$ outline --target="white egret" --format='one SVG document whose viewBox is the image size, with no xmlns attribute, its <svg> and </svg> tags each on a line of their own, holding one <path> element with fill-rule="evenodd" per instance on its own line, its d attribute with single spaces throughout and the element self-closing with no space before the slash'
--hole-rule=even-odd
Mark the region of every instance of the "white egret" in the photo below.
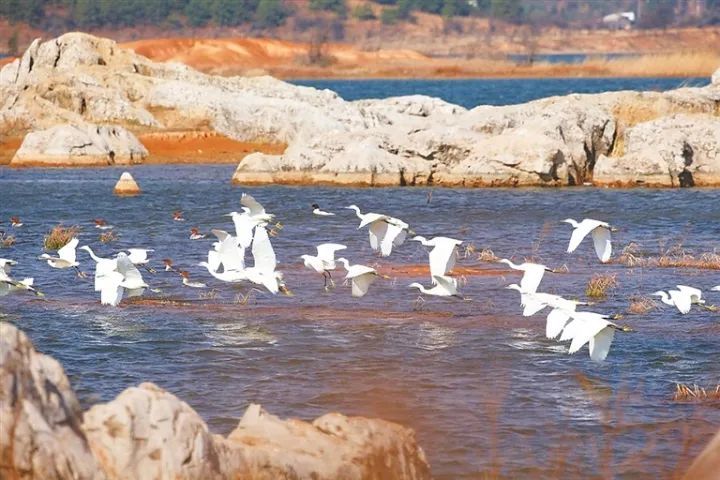
<svg viewBox="0 0 720 480">
<path fill-rule="evenodd" d="M 567 249 L 567 253 L 573 253 L 582 241 L 588 234 L 592 235 L 595 250 L 598 257 L 602 263 L 606 263 L 610 258 L 612 249 L 611 242 L 611 231 L 618 231 L 605 222 L 591 219 L 585 219 L 578 223 L 574 220 L 569 218 L 562 221 L 570 224 L 574 227 L 569 244 Z"/>
<path fill-rule="evenodd" d="M 305 255 L 300 256 L 304 262 L 305 267 L 315 270 L 317 272 L 322 274 L 324 279 L 324 287 L 326 287 L 328 279 L 329 278 L 331 285 L 335 286 L 330 272 L 336 268 L 335 256 L 335 252 L 348 248 L 345 245 L 329 243 L 325 243 L 317 246 L 317 256 Z"/>
<path fill-rule="evenodd" d="M 217 279 L 224 282 L 231 283 L 236 283 L 248 280 L 247 273 L 243 270 L 227 270 L 220 272 L 216 269 L 210 263 L 206 262 L 200 262 L 197 266 L 205 267 L 212 276 Z"/>
<path fill-rule="evenodd" d="M 205 234 L 201 233 L 199 229 L 196 227 L 192 227 L 190 230 L 190 234 L 189 239 L 192 240 L 199 240 L 203 239 L 207 237 L 207 234 Z"/>
<path fill-rule="evenodd" d="M 551 339 L 556 338 L 561 332 L 570 319 L 570 312 L 575 311 L 578 305 L 586 305 L 586 303 L 566 299 L 560 296 L 551 294 L 536 292 L 523 292 L 522 288 L 516 284 L 511 284 L 505 288 L 517 290 L 521 293 L 521 306 L 523 306 L 523 316 L 531 316 L 547 307 L 551 309 L 546 319 L 546 336 Z"/>
<path fill-rule="evenodd" d="M 200 282 L 196 282 L 190 281 L 189 274 L 187 271 L 181 271 L 179 272 L 182 278 L 182 281 L 183 285 L 193 288 L 207 288 L 207 284 Z"/>
<path fill-rule="evenodd" d="M 173 212 L 173 220 L 176 221 L 185 221 L 185 219 L 183 215 L 183 212 L 179 210 L 177 210 Z"/>
<path fill-rule="evenodd" d="M 625 326 L 620 326 L 610 321 L 608 316 L 591 312 L 568 312 L 572 319 L 565 327 L 560 338 L 560 341 L 572 340 L 569 349 L 570 354 L 577 352 L 584 345 L 589 342 L 589 354 L 592 361 L 601 362 L 607 357 L 616 330 L 626 332 L 633 332 L 632 328 Z"/>
<path fill-rule="evenodd" d="M 107 230 L 112 229 L 115 227 L 113 225 L 109 225 L 104 219 L 96 219 L 94 220 L 95 226 L 95 228 L 102 230 Z"/>
<path fill-rule="evenodd" d="M 248 209 L 247 214 L 255 220 L 263 222 L 271 222 L 275 215 L 266 213 L 265 208 L 256 200 L 251 195 L 243 193 L 241 197 L 240 203 Z"/>
<path fill-rule="evenodd" d="M 369 212 L 362 214 L 359 208 L 355 205 L 351 205 L 345 208 L 354 210 L 361 221 L 358 230 L 369 225 L 369 239 L 371 247 L 374 251 L 379 251 L 383 257 L 391 254 L 393 246 L 399 246 L 403 244 L 407 234 L 410 230 L 408 224 L 397 218 L 386 215 Z"/>
<path fill-rule="evenodd" d="M 690 311 L 693 304 L 703 305 L 705 302 L 702 298 L 702 293 L 699 289 L 682 285 L 677 285 L 678 290 L 670 290 L 667 292 L 661 291 L 657 291 L 652 294 L 654 296 L 660 296 L 662 302 L 668 305 L 676 307 L 682 314 L 686 314 Z"/>
<path fill-rule="evenodd" d="M 120 285 L 127 290 L 127 296 L 130 297 L 140 296 L 148 286 L 144 281 L 140 272 L 135 266 L 130 259 L 124 252 L 119 252 L 116 257 L 117 265 L 117 271 L 124 277 Z"/>
<path fill-rule="evenodd" d="M 520 283 L 520 287 L 524 293 L 535 293 L 537 290 L 545 272 L 553 272 L 555 271 L 544 265 L 535 263 L 525 262 L 521 264 L 516 264 L 508 259 L 502 259 L 498 262 L 506 264 L 513 269 L 523 271 L 524 273 Z"/>
<path fill-rule="evenodd" d="M 0 296 L 5 296 L 15 291 L 24 290 L 30 291 L 39 296 L 45 296 L 42 293 L 33 287 L 33 278 L 29 277 L 19 281 L 14 280 L 10 276 L 11 267 L 17 264 L 16 261 L 8 259 L 0 258 Z"/>
<path fill-rule="evenodd" d="M 465 298 L 458 294 L 457 287 L 457 280 L 448 276 L 433 276 L 433 283 L 435 284 L 432 288 L 428 289 L 419 283 L 412 283 L 408 286 L 416 288 L 423 294 L 435 296 L 447 297 L 452 296 L 452 297 Z"/>
<path fill-rule="evenodd" d="M 124 290 L 123 286 L 121 285 L 124 279 L 123 275 L 116 270 L 112 270 L 100 278 L 97 284 L 98 285 L 101 296 L 100 300 L 102 305 L 117 306 L 123 298 Z"/>
<path fill-rule="evenodd" d="M 463 243 L 462 241 L 446 237 L 435 237 L 429 240 L 422 236 L 413 236 L 411 240 L 420 242 L 424 246 L 429 246 L 434 248 L 429 252 L 429 259 L 430 273 L 434 285 L 436 276 L 445 276 L 454 267 L 458 254 L 458 246 Z"/>
<path fill-rule="evenodd" d="M 94 287 L 95 291 L 101 291 L 104 285 L 103 278 L 108 275 L 113 271 L 117 269 L 117 262 L 115 259 L 98 257 L 89 246 L 86 245 L 79 248 L 81 250 L 87 251 L 91 257 L 96 263 L 94 278 Z"/>
<path fill-rule="evenodd" d="M 352 296 L 357 297 L 362 297 L 367 293 L 370 286 L 376 279 L 378 275 L 377 271 L 370 267 L 358 264 L 354 265 L 350 265 L 348 260 L 342 257 L 337 259 L 337 261 L 343 264 L 346 271 L 347 271 L 346 280 L 350 280 L 352 285 Z"/>
<path fill-rule="evenodd" d="M 246 212 L 241 213 L 233 211 L 225 216 L 231 216 L 234 224 L 238 244 L 244 249 L 249 248 L 252 242 L 254 228 L 258 225 L 267 223 L 251 216 Z"/>
<path fill-rule="evenodd" d="M 23 226 L 24 225 L 23 223 L 18 216 L 11 216 L 10 219 L 11 226 L 14 228 L 19 228 Z"/>
<path fill-rule="evenodd" d="M 247 279 L 256 284 L 263 285 L 269 291 L 274 294 L 281 290 L 288 295 L 290 295 L 289 291 L 282 280 L 283 276 L 281 272 L 276 271 L 277 259 L 269 238 L 267 229 L 263 226 L 256 227 L 251 250 L 254 262 L 254 266 L 246 269 Z"/>
<path fill-rule="evenodd" d="M 146 265 L 149 261 L 148 257 L 148 253 L 155 251 L 152 249 L 130 248 L 127 250 L 130 261 L 135 265 Z"/>
<path fill-rule="evenodd" d="M 239 245 L 238 238 L 231 235 L 224 230 L 214 229 L 210 231 L 220 240 L 213 245 L 214 251 L 208 252 L 208 263 L 216 272 L 221 265 L 224 271 L 236 270 L 241 272 L 245 267 L 245 247 Z"/>
<path fill-rule="evenodd" d="M 314 215 L 321 216 L 333 216 L 336 214 L 329 212 L 328 212 L 321 210 L 318 204 L 314 203 L 313 205 L 312 203 L 312 212 Z"/>
<path fill-rule="evenodd" d="M 39 259 L 46 260 L 51 267 L 59 269 L 74 268 L 79 276 L 83 276 L 82 272 L 78 269 L 79 264 L 76 259 L 76 249 L 79 242 L 78 238 L 72 238 L 69 242 L 57 251 L 58 257 L 53 257 L 45 253 L 40 255 Z"/>
</svg>

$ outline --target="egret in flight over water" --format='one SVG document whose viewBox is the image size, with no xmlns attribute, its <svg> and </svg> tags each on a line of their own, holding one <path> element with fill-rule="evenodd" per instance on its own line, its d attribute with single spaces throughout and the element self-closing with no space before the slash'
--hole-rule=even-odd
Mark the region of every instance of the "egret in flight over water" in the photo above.
<svg viewBox="0 0 720 480">
<path fill-rule="evenodd" d="M 660 296 L 663 303 L 671 306 L 675 306 L 682 314 L 686 314 L 690 311 L 693 304 L 703 305 L 705 302 L 702 298 L 702 291 L 696 288 L 682 285 L 677 285 L 677 290 L 661 291 L 657 291 L 652 294 L 654 296 Z"/>
<path fill-rule="evenodd" d="M 633 332 L 632 328 L 625 326 L 620 326 L 610 321 L 608 316 L 591 312 L 568 312 L 573 319 L 565 326 L 559 341 L 563 341 L 572 340 L 568 353 L 575 353 L 587 343 L 589 343 L 589 354 L 591 359 L 596 362 L 601 362 L 606 358 L 613 340 L 615 331 Z"/>
<path fill-rule="evenodd" d="M 44 296 L 42 293 L 33 287 L 34 280 L 30 277 L 17 281 L 10 277 L 10 268 L 18 263 L 13 260 L 2 258 L 0 258 L 0 296 L 4 296 L 16 291 L 24 290 L 29 291 L 38 296 Z"/>
<path fill-rule="evenodd" d="M 506 264 L 513 269 L 523 271 L 524 273 L 520 283 L 521 293 L 535 293 L 537 290 L 545 272 L 554 272 L 553 270 L 544 265 L 529 262 L 525 262 L 521 264 L 516 264 L 508 259 L 502 259 L 498 262 Z"/>
<path fill-rule="evenodd" d="M 336 268 L 335 252 L 346 249 L 347 247 L 341 244 L 325 243 L 317 246 L 317 256 L 307 255 L 308 254 L 300 256 L 303 260 L 306 267 L 314 270 L 317 272 L 322 274 L 324 279 L 324 287 L 327 287 L 328 278 L 332 286 L 335 286 L 330 272 Z"/>
<path fill-rule="evenodd" d="M 343 264 L 347 273 L 345 279 L 351 281 L 352 289 L 352 296 L 357 297 L 362 297 L 367 293 L 370 286 L 377 279 L 378 275 L 376 270 L 368 266 L 357 264 L 352 266 L 347 259 L 341 257 L 336 260 Z"/>
<path fill-rule="evenodd" d="M 76 248 L 79 242 L 78 238 L 72 238 L 68 243 L 57 251 L 58 256 L 54 257 L 44 253 L 38 259 L 46 260 L 49 265 L 54 268 L 61 269 L 74 268 L 76 271 L 78 276 L 82 277 L 83 276 L 82 272 L 78 269 L 79 264 L 76 259 Z"/>
<path fill-rule="evenodd" d="M 399 219 L 387 215 L 369 212 L 362 214 L 359 208 L 355 205 L 351 205 L 345 208 L 354 210 L 357 216 L 361 221 L 358 230 L 369 225 L 369 239 L 371 248 L 375 251 L 379 251 L 381 255 L 385 257 L 390 255 L 394 246 L 399 246 L 403 244 L 407 234 L 410 230 L 408 224 Z"/>
<path fill-rule="evenodd" d="M 516 284 L 511 284 L 505 288 L 516 290 L 521 293 L 521 306 L 523 306 L 523 316 L 531 316 L 547 307 L 551 309 L 546 319 L 546 334 L 547 338 L 553 339 L 557 337 L 570 319 L 570 313 L 575 311 L 578 305 L 585 305 L 585 303 L 572 300 L 568 300 L 560 296 L 551 294 L 536 292 L 523 292 L 522 288 Z"/>
<path fill-rule="evenodd" d="M 444 297 L 451 297 L 465 298 L 458 294 L 457 287 L 457 279 L 447 276 L 435 275 L 437 276 L 433 276 L 433 283 L 435 284 L 432 288 L 428 289 L 419 283 L 415 282 L 410 284 L 409 287 L 417 288 L 422 294 Z"/>
<path fill-rule="evenodd" d="M 434 285 L 436 277 L 440 277 L 444 276 L 453 269 L 458 255 L 458 246 L 462 244 L 462 241 L 446 237 L 435 237 L 429 240 L 422 236 L 415 236 L 410 239 L 419 242 L 424 246 L 429 247 L 433 247 L 429 254 L 429 263 L 431 278 Z"/>
<path fill-rule="evenodd" d="M 573 253 L 585 237 L 591 233 L 596 253 L 601 262 L 606 263 L 610 259 L 612 250 L 611 241 L 611 231 L 618 231 L 612 227 L 608 223 L 591 219 L 585 219 L 578 223 L 574 220 L 569 218 L 562 221 L 570 224 L 574 227 L 566 253 Z"/>
</svg>

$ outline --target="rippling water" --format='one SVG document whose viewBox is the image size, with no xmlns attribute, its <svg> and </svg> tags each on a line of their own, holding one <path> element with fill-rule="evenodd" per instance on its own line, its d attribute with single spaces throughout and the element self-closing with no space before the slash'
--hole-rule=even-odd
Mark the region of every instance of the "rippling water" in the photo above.
<svg viewBox="0 0 720 480">
<path fill-rule="evenodd" d="M 330 80 L 299 80 L 292 83 L 323 89 L 329 89 L 335 91 L 346 100 L 355 100 L 373 98 L 384 98 L 391 95 L 395 96 L 421 94 L 441 98 L 449 102 L 471 108 L 480 105 L 504 105 L 521 103 L 550 96 L 578 93 L 594 93 L 623 90 L 662 91 L 678 88 L 682 86 L 703 86 L 709 83 L 709 78 L 554 78 L 546 79 L 460 79 L 454 80 L 440 79 L 436 80 L 412 79 Z"/>
<path fill-rule="evenodd" d="M 229 433 L 249 402 L 260 402 L 275 414 L 309 419 L 329 411 L 390 419 L 414 428 L 438 479 L 476 478 L 482 473 L 499 472 L 511 478 L 587 477 L 588 472 L 630 478 L 639 475 L 667 477 L 694 453 L 720 422 L 719 409 L 672 402 L 674 382 L 714 385 L 720 378 L 720 315 L 698 310 L 682 317 L 668 308 L 622 319 L 638 333 L 617 335 L 606 363 L 592 364 L 585 349 L 569 357 L 566 346 L 544 338 L 544 316 L 522 318 L 516 292 L 502 288 L 520 277 L 501 266 L 479 262 L 473 254 L 459 263 L 482 271 L 466 277 L 468 302 L 428 298 L 422 306 L 408 283 L 428 280 L 416 267 L 426 262 L 424 248 L 410 241 L 388 259 L 374 257 L 353 213 L 339 207 L 355 202 L 364 210 L 392 213 L 410 223 L 419 234 L 455 236 L 480 249 L 491 248 L 498 256 L 535 257 L 555 268 L 566 264 L 570 273 L 545 276 L 541 289 L 580 299 L 593 272 L 616 273 L 619 286 L 609 299 L 591 308 L 601 312 L 624 312 L 631 294 L 644 294 L 681 283 L 707 288 L 720 283 L 718 271 L 628 268 L 617 265 L 598 266 L 588 242 L 573 255 L 564 254 L 570 229 L 558 220 L 588 216 L 610 220 L 622 230 L 614 238 L 620 247 L 634 241 L 652 253 L 678 242 L 695 253 L 720 249 L 720 190 L 489 189 L 485 190 L 435 189 L 428 204 L 428 189 L 356 189 L 271 187 L 242 189 L 229 185 L 232 167 L 204 166 L 131 168 L 145 194 L 134 198 L 117 198 L 110 194 L 119 169 L 41 170 L 0 170 L 0 219 L 16 214 L 24 219 L 15 248 L 0 250 L 0 256 L 18 259 L 15 276 L 32 276 L 48 296 L 45 302 L 22 294 L 0 298 L 5 318 L 27 331 L 39 349 L 62 361 L 84 406 L 111 399 L 125 388 L 143 381 L 154 381 L 191 404 L 216 432 Z M 188 301 L 184 304 L 130 303 L 117 308 L 101 307 L 90 283 L 33 259 L 41 253 L 42 235 L 59 222 L 82 225 L 81 244 L 91 244 L 102 257 L 126 247 L 154 247 L 154 266 L 167 256 L 213 287 L 216 297 L 202 299 L 198 290 L 181 287 L 178 277 L 163 271 L 144 277 L 163 292 L 144 296 Z M 214 281 L 197 263 L 204 259 L 211 241 L 189 241 L 188 227 L 233 229 L 224 213 L 238 209 L 241 191 L 253 193 L 285 226 L 273 242 L 293 297 L 256 294 L 246 306 L 234 303 L 239 289 Z M 346 286 L 324 293 L 321 276 L 302 268 L 299 256 L 325 241 L 346 243 L 351 261 L 377 265 L 393 279 L 377 281 L 366 298 L 354 299 Z M 101 216 L 117 227 L 119 241 L 102 246 L 90 220 Z M 330 219 L 311 216 L 311 202 L 339 213 Z M 173 222 L 170 212 L 183 209 L 188 222 Z M 92 271 L 92 261 L 80 251 L 82 270 Z"/>
</svg>

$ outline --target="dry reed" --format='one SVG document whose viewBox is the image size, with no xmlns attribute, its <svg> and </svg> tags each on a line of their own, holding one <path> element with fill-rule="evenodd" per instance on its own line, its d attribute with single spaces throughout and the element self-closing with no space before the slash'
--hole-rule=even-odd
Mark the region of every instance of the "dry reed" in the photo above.
<svg viewBox="0 0 720 480">
<path fill-rule="evenodd" d="M 630 298 L 630 305 L 628 309 L 628 313 L 638 315 L 647 313 L 658 307 L 655 301 L 646 297 L 634 296 Z"/>
<path fill-rule="evenodd" d="M 106 244 L 115 241 L 119 238 L 118 235 L 111 230 L 100 234 L 99 239 L 100 243 Z"/>
<path fill-rule="evenodd" d="M 690 386 L 683 384 L 676 384 L 676 390 L 673 396 L 673 400 L 678 401 L 720 401 L 720 383 L 713 389 L 707 389 L 694 385 Z"/>
<path fill-rule="evenodd" d="M 496 256 L 492 250 L 486 248 L 484 249 L 483 249 L 478 253 L 477 260 L 485 262 L 497 262 L 501 259 L 500 258 Z"/>
<path fill-rule="evenodd" d="M 78 226 L 72 226 L 66 227 L 62 225 L 59 225 L 52 228 L 50 232 L 44 237 L 43 245 L 45 249 L 51 251 L 60 249 L 79 233 L 80 229 Z"/>
<path fill-rule="evenodd" d="M 14 236 L 5 234 L 6 233 L 0 233 L 0 248 L 7 248 L 11 247 L 16 244 L 16 239 Z"/>
<path fill-rule="evenodd" d="M 681 247 L 683 246 L 678 244 L 660 252 L 659 255 L 651 256 L 642 256 L 639 245 L 635 243 L 631 243 L 623 249 L 616 262 L 629 267 L 652 267 L 675 268 L 692 268 L 699 269 L 720 270 L 720 254 L 716 252 L 709 252 L 694 255 Z"/>
<path fill-rule="evenodd" d="M 587 297 L 594 298 L 605 298 L 609 289 L 615 288 L 617 286 L 617 282 L 615 274 L 595 274 L 590 280 L 587 285 L 585 293 Z"/>
</svg>

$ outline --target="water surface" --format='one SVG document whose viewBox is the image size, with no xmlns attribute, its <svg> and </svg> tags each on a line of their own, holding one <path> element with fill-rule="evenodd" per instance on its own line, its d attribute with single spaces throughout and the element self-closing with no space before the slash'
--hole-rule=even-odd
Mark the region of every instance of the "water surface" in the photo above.
<svg viewBox="0 0 720 480">
<path fill-rule="evenodd" d="M 0 170 L 0 219 L 19 214 L 25 222 L 14 248 L 0 250 L 0 256 L 18 259 L 15 276 L 32 276 L 48 296 L 44 302 L 22 294 L 0 298 L 0 312 L 29 334 L 38 349 L 61 360 L 84 407 L 113 398 L 125 388 L 151 380 L 191 404 L 217 433 L 230 433 L 249 402 L 259 402 L 275 415 L 310 419 L 330 411 L 393 420 L 414 428 L 438 479 L 472 479 L 494 471 L 511 478 L 586 478 L 590 474 L 629 478 L 668 478 L 694 455 L 720 423 L 720 409 L 671 401 L 675 382 L 715 385 L 720 377 L 720 315 L 698 310 L 681 317 L 669 307 L 621 319 L 638 333 L 617 335 L 606 363 L 591 363 L 586 348 L 574 356 L 566 353 L 567 346 L 544 338 L 544 316 L 521 317 L 517 293 L 503 288 L 520 277 L 513 272 L 468 256 L 459 265 L 483 269 L 484 274 L 467 276 L 464 292 L 471 302 L 427 298 L 422 306 L 408 283 L 429 281 L 422 273 L 402 273 L 426 262 L 426 252 L 416 243 L 406 243 L 388 259 L 376 258 L 351 211 L 339 208 L 353 202 L 365 210 L 390 213 L 408 221 L 420 235 L 449 235 L 518 261 L 531 256 L 553 267 L 567 266 L 569 273 L 545 276 L 542 290 L 584 300 L 584 285 L 594 273 L 615 273 L 619 286 L 610 297 L 591 309 L 609 313 L 626 311 L 629 297 L 682 283 L 707 288 L 720 283 L 719 271 L 627 268 L 616 264 L 599 266 L 588 242 L 574 255 L 565 254 L 570 226 L 558 222 L 565 217 L 607 219 L 621 229 L 614 238 L 619 248 L 635 241 L 647 252 L 657 252 L 678 243 L 693 253 L 720 250 L 720 190 L 494 189 L 434 189 L 428 203 L 429 189 L 364 189 L 270 187 L 242 188 L 229 185 L 233 166 L 131 167 L 145 194 L 129 199 L 110 195 L 120 169 L 36 170 Z M 81 225 L 81 239 L 104 257 L 127 247 L 154 247 L 153 266 L 166 256 L 212 287 L 213 294 L 183 287 L 176 276 L 162 271 L 144 278 L 162 293 L 147 293 L 145 297 L 188 302 L 170 305 L 130 303 L 117 308 L 101 307 L 90 281 L 78 281 L 72 272 L 53 270 L 34 258 L 42 252 L 41 238 L 53 224 Z M 236 304 L 236 296 L 248 289 L 220 284 L 195 264 L 204 260 L 211 241 L 189 241 L 189 227 L 233 229 L 224 213 L 238 209 L 242 191 L 253 193 L 285 226 L 273 242 L 293 297 L 253 294 L 247 305 Z M 299 256 L 327 240 L 347 244 L 347 258 L 391 273 L 392 279 L 377 281 L 366 298 L 354 299 L 346 286 L 325 293 L 321 276 L 302 268 Z M 120 239 L 109 245 L 101 244 L 91 220 L 99 216 L 115 225 Z M 323 219 L 309 214 L 314 201 L 338 216 Z M 92 261 L 81 251 L 82 270 L 92 272 Z M 171 213 L 183 209 L 187 222 L 173 222 Z"/>
</svg>

